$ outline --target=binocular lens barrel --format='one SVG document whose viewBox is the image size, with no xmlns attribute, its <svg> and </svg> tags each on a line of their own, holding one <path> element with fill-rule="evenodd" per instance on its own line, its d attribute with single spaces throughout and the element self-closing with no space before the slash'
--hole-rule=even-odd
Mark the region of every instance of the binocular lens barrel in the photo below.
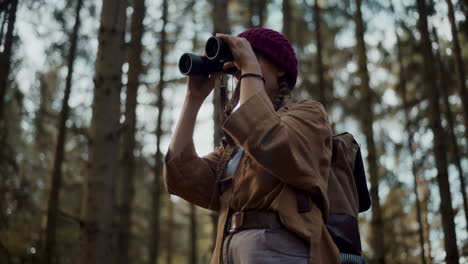
<svg viewBox="0 0 468 264">
<path fill-rule="evenodd" d="M 225 62 L 233 60 L 232 54 L 228 46 L 222 39 L 215 37 L 210 37 L 206 43 L 205 47 L 206 57 L 202 57 L 191 53 L 185 53 L 180 57 L 179 62 L 179 69 L 182 74 L 187 75 L 208 75 L 215 72 L 223 71 L 223 65 Z M 236 71 L 236 67 L 232 67 L 234 68 L 224 70 L 224 72 L 230 74 Z"/>
<path fill-rule="evenodd" d="M 232 54 L 229 47 L 222 39 L 215 37 L 210 37 L 206 43 L 205 48 L 205 52 L 207 56 L 210 60 L 216 60 L 224 62 L 232 60 L 233 58 Z"/>
<path fill-rule="evenodd" d="M 208 75 L 214 72 L 222 71 L 223 63 L 216 61 L 212 61 L 208 59 L 194 54 L 188 53 L 184 53 L 179 60 L 179 69 L 182 74 L 187 75 Z"/>
</svg>

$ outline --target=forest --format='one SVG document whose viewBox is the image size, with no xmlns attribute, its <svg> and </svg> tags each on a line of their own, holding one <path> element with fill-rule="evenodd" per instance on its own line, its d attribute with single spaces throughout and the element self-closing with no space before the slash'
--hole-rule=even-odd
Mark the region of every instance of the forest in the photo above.
<svg viewBox="0 0 468 264">
<path fill-rule="evenodd" d="M 215 33 L 237 34 L 249 28 L 263 27 L 282 32 L 292 43 L 299 61 L 299 78 L 293 93 L 294 98 L 317 100 L 323 104 L 328 114 L 334 134 L 349 132 L 355 136 L 362 149 L 373 208 L 359 215 L 359 221 L 364 257 L 372 264 L 404 264 L 468 263 L 468 204 L 466 190 L 468 163 L 468 100 L 466 71 L 468 67 L 468 1 L 461 0 L 137 0 L 0 0 L 0 263 L 73 263 L 196 264 L 209 263 L 213 249 L 217 217 L 216 213 L 193 205 L 165 190 L 163 179 L 164 157 L 181 110 L 186 90 L 186 77 L 179 72 L 178 61 L 184 52 L 203 53 L 206 40 Z M 216 86 L 200 110 L 193 140 L 199 155 L 206 155 L 221 143 L 219 112 L 221 94 Z M 230 97 L 234 84 L 228 74 L 218 85 L 226 85 Z"/>
</svg>

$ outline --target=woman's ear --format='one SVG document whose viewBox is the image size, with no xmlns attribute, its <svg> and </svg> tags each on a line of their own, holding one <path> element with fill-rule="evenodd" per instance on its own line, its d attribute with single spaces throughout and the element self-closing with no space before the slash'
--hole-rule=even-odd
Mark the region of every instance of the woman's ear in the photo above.
<svg viewBox="0 0 468 264">
<path fill-rule="evenodd" d="M 276 74 L 277 77 L 280 78 L 285 77 L 285 71 L 281 70 L 278 70 Z"/>
</svg>

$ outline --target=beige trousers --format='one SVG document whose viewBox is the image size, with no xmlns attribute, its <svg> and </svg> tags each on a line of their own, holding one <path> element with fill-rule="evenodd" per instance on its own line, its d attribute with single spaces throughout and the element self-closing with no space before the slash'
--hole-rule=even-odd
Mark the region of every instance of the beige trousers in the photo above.
<svg viewBox="0 0 468 264">
<path fill-rule="evenodd" d="M 293 233 L 285 229 L 248 229 L 229 235 L 224 239 L 223 246 L 223 264 L 308 264 L 309 248 L 308 243 L 301 239 Z"/>
</svg>

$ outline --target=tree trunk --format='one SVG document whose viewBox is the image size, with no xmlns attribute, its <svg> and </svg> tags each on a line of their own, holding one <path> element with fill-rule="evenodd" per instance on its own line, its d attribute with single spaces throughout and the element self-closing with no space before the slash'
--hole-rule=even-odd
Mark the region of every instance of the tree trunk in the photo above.
<svg viewBox="0 0 468 264">
<path fill-rule="evenodd" d="M 248 0 L 248 21 L 247 26 L 248 28 L 252 28 L 263 27 L 265 18 L 266 4 L 267 6 L 267 0 Z"/>
<path fill-rule="evenodd" d="M 315 0 L 314 9 L 313 8 L 314 14 L 315 33 L 316 41 L 316 45 L 317 49 L 316 60 L 317 66 L 316 64 L 318 82 L 318 86 L 320 93 L 320 102 L 324 105 L 325 109 L 328 109 L 328 103 L 326 95 L 326 91 L 327 89 L 325 81 L 325 75 L 323 63 L 323 52 L 322 54 L 323 49 L 322 45 L 321 28 L 321 8 L 319 2 L 319 0 Z"/>
<path fill-rule="evenodd" d="M 373 250 L 376 263 L 383 264 L 385 263 L 384 232 L 384 226 L 380 204 L 379 193 L 379 176 L 377 162 L 377 152 L 374 140 L 373 128 L 372 127 L 374 122 L 373 103 L 373 97 L 369 82 L 369 76 L 367 66 L 367 58 L 364 37 L 365 30 L 361 10 L 361 0 L 356 0 L 356 13 L 355 17 L 357 46 L 356 50 L 358 61 L 358 72 L 361 83 L 361 93 L 362 117 L 361 124 L 363 131 L 366 136 L 366 144 L 368 152 L 367 158 L 369 169 L 371 188 L 370 193 L 372 201 L 372 217 L 371 226 L 372 234 L 374 234 L 371 246 Z"/>
<path fill-rule="evenodd" d="M 446 0 L 447 5 L 448 9 L 449 20 L 451 25 L 452 39 L 453 51 L 455 62 L 455 70 L 458 81 L 457 84 L 458 89 L 463 108 L 463 112 L 465 128 L 465 137 L 468 142 L 468 95 L 466 90 L 465 81 L 465 75 L 464 66 L 460 44 L 458 37 L 458 32 L 454 12 L 454 8 L 451 0 Z"/>
<path fill-rule="evenodd" d="M 418 177 L 421 181 L 422 191 L 422 195 L 424 218 L 423 216 L 424 225 L 423 225 L 425 237 L 425 244 L 427 245 L 427 249 L 426 254 L 427 264 L 432 264 L 432 244 L 430 238 L 430 233 L 429 212 L 429 206 L 430 194 L 429 183 L 420 177 Z"/>
<path fill-rule="evenodd" d="M 254 28 L 256 23 L 254 21 L 256 18 L 257 13 L 256 11 L 258 7 L 257 6 L 257 0 L 248 0 L 248 11 L 247 9 L 248 16 L 248 20 L 247 27 L 250 28 Z"/>
<path fill-rule="evenodd" d="M 282 29 L 282 33 L 292 42 L 293 33 L 292 28 L 293 24 L 292 19 L 292 13 L 291 0 L 283 0 L 282 3 L 282 9 L 283 19 L 282 24 L 283 28 Z"/>
<path fill-rule="evenodd" d="M 51 186 L 48 204 L 47 221 L 45 237 L 45 246 L 43 263 L 54 263 L 53 259 L 55 251 L 55 239 L 57 224 L 57 219 L 59 207 L 59 196 L 61 187 L 62 173 L 62 166 L 64 159 L 64 147 L 66 135 L 66 122 L 69 116 L 69 106 L 68 101 L 70 96 L 74 63 L 76 56 L 76 50 L 78 38 L 78 32 L 80 25 L 80 12 L 83 4 L 83 0 L 78 0 L 75 13 L 75 22 L 70 39 L 71 46 L 68 56 L 68 71 L 66 79 L 66 83 L 58 127 L 59 131 L 56 147 L 52 175 Z"/>
<path fill-rule="evenodd" d="M 466 229 L 468 226 L 468 208 L 466 196 L 466 188 L 465 179 L 463 171 L 461 164 L 461 157 L 454 128 L 454 124 L 453 115 L 452 111 L 450 107 L 449 96 L 446 87 L 449 87 L 446 76 L 447 76 L 447 73 L 441 58 L 440 49 L 436 50 L 436 59 L 439 70 L 440 76 L 440 82 L 438 88 L 442 93 L 443 103 L 445 110 L 447 122 L 447 129 L 449 133 L 450 138 L 452 147 L 452 156 L 453 162 L 457 168 L 460 182 L 460 186 L 463 203 L 465 217 Z M 439 46 L 438 36 L 435 27 L 432 28 L 435 43 L 436 42 Z"/>
<path fill-rule="evenodd" d="M 224 75 L 222 75 L 221 80 L 217 80 L 216 83 L 213 95 L 213 113 L 214 131 L 214 135 L 213 142 L 214 146 L 219 146 L 223 135 L 222 126 L 220 117 L 223 113 L 224 109 L 221 109 L 221 89 L 226 89 L 227 85 L 227 77 Z M 230 34 L 230 22 L 228 18 L 228 6 L 230 1 L 226 0 L 211 0 L 213 5 L 212 14 L 211 13 L 213 24 L 213 33 L 221 33 Z M 217 230 L 218 214 L 212 211 L 211 216 L 213 232 L 213 240 L 212 249 L 214 250 L 217 234 Z"/>
<path fill-rule="evenodd" d="M 197 232 L 198 228 L 197 224 L 196 209 L 195 205 L 191 204 L 190 205 L 190 259 L 189 263 L 192 264 L 197 264 L 198 262 L 197 237 Z"/>
<path fill-rule="evenodd" d="M 143 20 L 145 16 L 145 0 L 133 0 L 133 12 L 131 22 L 131 38 L 128 49 L 128 61 L 129 65 L 127 91 L 125 110 L 125 118 L 123 138 L 123 147 L 121 164 L 121 192 L 122 198 L 119 210 L 120 215 L 119 220 L 118 238 L 117 242 L 116 263 L 121 264 L 132 263 L 129 254 L 130 250 L 132 215 L 132 204 L 134 196 L 134 191 L 135 158 L 134 154 L 135 146 L 136 120 L 136 112 L 138 88 L 140 84 L 139 79 L 143 69 L 141 59 L 142 45 L 141 41 L 144 31 Z"/>
<path fill-rule="evenodd" d="M 94 96 L 92 109 L 91 136 L 91 142 L 89 157 L 90 174 L 88 180 L 89 188 L 86 225 L 86 255 L 84 263 L 90 264 L 107 263 L 113 261 L 113 244 L 114 193 L 116 177 L 118 173 L 118 134 L 120 118 L 120 99 L 122 67 L 125 54 L 125 42 L 124 42 L 127 0 L 103 0 L 98 41 L 99 45 L 97 54 Z"/>
<path fill-rule="evenodd" d="M 167 197 L 168 199 L 167 204 L 168 212 L 168 216 L 166 225 L 167 229 L 166 246 L 166 264 L 171 264 L 173 263 L 174 251 L 173 243 L 174 223 L 174 205 L 169 195 Z"/>
<path fill-rule="evenodd" d="M 415 195 L 416 213 L 418 224 L 418 231 L 421 253 L 420 255 L 422 264 L 426 264 L 424 241 L 423 224 L 422 220 L 421 205 L 418 188 L 418 179 L 417 166 L 416 162 L 414 158 L 415 156 L 414 141 L 412 129 L 410 123 L 410 118 L 409 114 L 410 110 L 407 97 L 406 82 L 405 70 L 403 62 L 403 49 L 399 35 L 396 28 L 395 34 L 397 41 L 397 54 L 399 69 L 399 90 L 401 94 L 405 119 L 405 128 L 408 135 L 408 147 L 410 154 L 412 158 L 412 171 L 414 179 L 413 186 L 413 191 Z M 391 1 L 390 2 L 392 13 L 394 13 L 393 5 Z"/>
<path fill-rule="evenodd" d="M 448 176 L 446 155 L 447 151 L 443 140 L 446 138 L 441 125 L 440 111 L 438 99 L 439 95 L 435 80 L 435 71 L 433 65 L 434 61 L 431 42 L 429 36 L 426 6 L 424 0 L 417 0 L 417 7 L 419 15 L 418 25 L 421 36 L 421 49 L 424 61 L 424 71 L 426 90 L 429 97 L 429 114 L 430 124 L 433 134 L 435 160 L 438 173 L 437 178 L 440 195 L 440 208 L 442 219 L 442 225 L 444 233 L 444 241 L 446 253 L 446 260 L 447 264 L 452 264 L 459 263 L 459 256 L 456 241 L 456 237 L 454 219 L 454 214 L 451 203 L 452 201 Z"/>
<path fill-rule="evenodd" d="M 268 0 L 258 0 L 258 25 L 255 26 L 260 27 L 264 27 L 265 21 L 265 14 L 267 10 Z"/>
<path fill-rule="evenodd" d="M 163 156 L 161 150 L 161 138 L 163 133 L 162 124 L 162 120 L 164 109 L 164 103 L 163 92 L 165 85 L 164 77 L 165 73 L 165 64 L 167 52 L 167 37 L 166 28 L 168 21 L 168 0 L 163 0 L 162 5 L 162 27 L 160 35 L 159 50 L 160 50 L 159 73 L 159 80 L 157 88 L 157 100 L 156 104 L 158 109 L 158 114 L 156 126 L 156 146 L 154 174 L 154 178 L 152 198 L 151 236 L 149 251 L 149 264 L 159 263 L 158 262 L 160 251 L 159 238 L 160 240 L 160 222 L 161 198 L 162 188 L 161 188 L 163 168 Z"/>
<path fill-rule="evenodd" d="M 1 18 L 0 31 L 0 45 L 2 45 L 3 41 L 5 25 L 6 25 L 8 18 L 8 14 L 7 10 L 4 11 L 0 9 L 0 13 L 2 20 Z"/>
<path fill-rule="evenodd" d="M 9 75 L 11 67 L 12 48 L 14 37 L 13 35 L 14 31 L 14 26 L 16 18 L 16 14 L 18 2 L 18 0 L 12 0 L 9 7 L 8 11 L 4 14 L 8 16 L 8 23 L 7 30 L 5 38 L 3 51 L 0 54 L 0 69 L 2 69 L 0 72 L 0 127 L 3 122 L 3 117 L 4 105 L 6 97 L 6 93 L 9 83 Z"/>
</svg>

